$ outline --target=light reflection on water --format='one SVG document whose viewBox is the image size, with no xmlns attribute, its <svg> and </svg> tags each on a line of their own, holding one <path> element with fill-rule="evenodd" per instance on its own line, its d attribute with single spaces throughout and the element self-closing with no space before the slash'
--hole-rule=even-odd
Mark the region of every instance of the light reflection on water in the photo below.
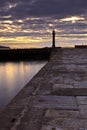
<svg viewBox="0 0 87 130">
<path fill-rule="evenodd" d="M 6 62 L 0 63 L 0 110 L 6 105 L 7 105 L 10 100 L 18 93 L 31 78 L 48 62 L 40 62 L 42 61 L 34 62 L 26 62 L 20 61 L 22 62 Z"/>
</svg>

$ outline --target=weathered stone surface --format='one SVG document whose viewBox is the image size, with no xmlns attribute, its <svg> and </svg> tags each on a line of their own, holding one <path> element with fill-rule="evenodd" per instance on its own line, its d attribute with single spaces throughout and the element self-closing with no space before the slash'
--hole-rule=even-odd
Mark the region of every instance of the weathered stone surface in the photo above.
<svg viewBox="0 0 87 130">
<path fill-rule="evenodd" d="M 61 89 L 64 88 L 73 88 L 73 86 L 69 84 L 54 84 L 53 87 L 53 91 L 55 91 L 61 88 Z"/>
<path fill-rule="evenodd" d="M 55 118 L 57 119 L 53 119 L 47 120 L 48 119 L 44 120 L 42 127 L 42 129 L 40 130 L 49 130 L 50 127 L 51 129 L 53 128 L 60 129 L 58 128 L 65 130 L 70 130 L 70 129 L 74 130 L 72 129 L 76 130 L 83 129 L 81 128 L 87 129 L 87 119 L 82 119 L 82 120 L 78 118 L 77 119 L 75 118 Z"/>
<path fill-rule="evenodd" d="M 79 105 L 87 105 L 87 96 L 77 96 L 77 100 Z"/>
<path fill-rule="evenodd" d="M 83 80 L 83 79 L 80 81 L 76 81 L 74 87 L 77 88 L 87 88 L 87 80 Z"/>
<path fill-rule="evenodd" d="M 39 108 L 45 109 L 50 108 L 62 109 L 65 110 L 63 109 L 67 110 L 65 109 L 72 110 L 77 110 L 78 109 L 75 97 L 69 96 L 38 96 L 34 102 L 34 107 Z"/>
<path fill-rule="evenodd" d="M 54 95 L 59 95 L 64 96 L 62 95 L 67 96 L 86 96 L 87 94 L 87 88 L 61 88 L 63 87 L 59 88 L 53 89 L 51 94 Z"/>
<path fill-rule="evenodd" d="M 59 128 L 69 128 L 67 129 L 71 128 L 75 128 L 73 129 L 77 128 L 75 129 L 82 128 L 87 128 L 87 119 L 75 118 L 44 118 L 43 123 L 43 127 L 44 125 L 47 126 L 51 126 Z"/>
<path fill-rule="evenodd" d="M 87 128 L 81 127 L 58 127 L 49 125 L 47 126 L 43 125 L 45 126 L 42 126 L 41 130 L 87 130 Z"/>
<path fill-rule="evenodd" d="M 22 90 L 8 105 L 5 110 L 3 110 L 0 114 L 0 130 L 87 130 L 87 49 L 73 49 L 67 48 L 69 49 L 57 49 L 53 52 L 49 61 L 38 73 Z"/>
<path fill-rule="evenodd" d="M 80 111 L 67 110 L 62 110 L 52 109 L 48 109 L 45 114 L 45 117 L 50 118 L 68 118 L 66 117 L 79 118 L 80 117 L 79 112 Z"/>
<path fill-rule="evenodd" d="M 79 107 L 80 115 L 85 118 L 87 118 L 87 105 L 79 105 Z"/>
<path fill-rule="evenodd" d="M 15 127 L 15 125 L 14 123 L 13 130 L 15 128 L 18 130 L 39 130 L 41 127 L 44 113 L 45 112 L 41 109 L 37 109 L 33 108 L 29 110 L 28 110 L 26 114 L 25 112 L 25 115 L 22 119 L 20 123 L 22 123 L 16 126 L 18 127 Z"/>
<path fill-rule="evenodd" d="M 79 108 L 80 115 L 84 118 L 87 118 L 87 96 L 77 96 L 77 100 Z"/>
</svg>

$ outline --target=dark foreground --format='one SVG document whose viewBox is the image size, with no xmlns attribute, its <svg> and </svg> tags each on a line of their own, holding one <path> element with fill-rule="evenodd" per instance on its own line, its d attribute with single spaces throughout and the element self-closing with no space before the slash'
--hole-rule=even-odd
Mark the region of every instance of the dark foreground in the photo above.
<svg viewBox="0 0 87 130">
<path fill-rule="evenodd" d="M 10 103 L 6 108 L 0 115 L 0 130 L 87 130 L 87 49 L 58 49 L 54 51 L 54 52 L 51 56 L 50 60 L 32 80 L 25 86 L 22 90 Z"/>
<path fill-rule="evenodd" d="M 4 61 L 17 60 L 17 61 L 20 60 L 48 60 L 50 56 L 51 50 L 51 48 L 41 48 L 39 49 L 14 49 L 4 50 L 0 50 L 0 61 Z"/>
</svg>

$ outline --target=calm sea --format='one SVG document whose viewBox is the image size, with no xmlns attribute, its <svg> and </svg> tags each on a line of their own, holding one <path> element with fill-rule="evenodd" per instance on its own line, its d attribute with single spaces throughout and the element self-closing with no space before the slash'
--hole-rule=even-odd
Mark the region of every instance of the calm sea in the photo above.
<svg viewBox="0 0 87 130">
<path fill-rule="evenodd" d="M 40 62 L 42 61 L 34 62 L 27 62 L 21 61 L 19 62 L 4 62 L 2 63 L 1 61 L 0 66 L 0 110 L 2 110 L 10 101 L 24 86 L 27 82 L 29 82 L 34 75 L 48 62 Z"/>
</svg>

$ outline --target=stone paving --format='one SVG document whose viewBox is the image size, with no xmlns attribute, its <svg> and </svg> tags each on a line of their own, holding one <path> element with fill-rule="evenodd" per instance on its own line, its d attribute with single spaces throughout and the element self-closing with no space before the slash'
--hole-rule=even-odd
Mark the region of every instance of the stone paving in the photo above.
<svg viewBox="0 0 87 130">
<path fill-rule="evenodd" d="M 7 106 L 0 114 L 0 130 L 87 130 L 87 49 L 73 49 L 67 48 L 69 49 L 57 49 L 52 53 L 50 61 L 42 68 L 39 72 L 22 90 Z"/>
</svg>

